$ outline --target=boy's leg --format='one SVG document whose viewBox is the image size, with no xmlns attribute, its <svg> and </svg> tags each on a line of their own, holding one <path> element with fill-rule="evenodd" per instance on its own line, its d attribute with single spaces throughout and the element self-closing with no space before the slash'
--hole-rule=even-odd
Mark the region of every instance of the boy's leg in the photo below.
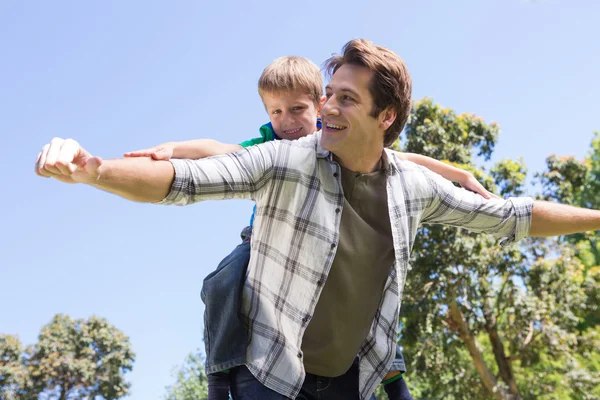
<svg viewBox="0 0 600 400">
<path fill-rule="evenodd" d="M 397 344 L 396 351 L 396 356 L 394 360 L 390 371 L 384 379 L 383 384 L 389 400 L 413 400 L 402 374 L 406 372 L 405 362 L 402 354 L 401 347 Z"/>
<path fill-rule="evenodd" d="M 246 348 L 248 337 L 247 330 L 239 314 L 241 304 L 242 288 L 250 256 L 250 230 L 246 227 L 242 233 L 243 242 L 234 249 L 226 258 L 222 260 L 217 269 L 205 278 L 202 289 L 202 299 L 205 304 L 205 333 L 204 337 L 206 358 L 206 374 L 213 374 L 245 363 L 246 357 Z"/>
<path fill-rule="evenodd" d="M 218 373 L 209 374 L 207 375 L 208 381 L 208 400 L 229 400 L 229 373 L 225 372 L 216 372 Z"/>
<path fill-rule="evenodd" d="M 413 399 L 409 391 L 405 381 L 402 376 L 403 375 L 399 375 L 397 379 L 384 385 L 384 390 L 386 391 L 389 400 L 413 400 Z"/>
</svg>

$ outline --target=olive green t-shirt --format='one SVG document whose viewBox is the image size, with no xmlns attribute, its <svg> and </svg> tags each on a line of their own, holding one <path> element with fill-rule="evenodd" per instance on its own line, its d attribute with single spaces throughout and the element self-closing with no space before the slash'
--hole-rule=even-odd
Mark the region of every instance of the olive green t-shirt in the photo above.
<svg viewBox="0 0 600 400">
<path fill-rule="evenodd" d="M 342 375 L 348 370 L 370 330 L 376 312 L 382 297 L 384 286 L 394 262 L 394 249 L 387 203 L 386 174 L 384 170 L 379 170 L 369 174 L 360 174 L 342 168 L 341 180 L 344 193 L 344 205 L 341 216 L 339 245 L 329 274 L 303 338 L 302 346 L 304 365 L 307 372 L 322 376 L 333 377 Z"/>
</svg>

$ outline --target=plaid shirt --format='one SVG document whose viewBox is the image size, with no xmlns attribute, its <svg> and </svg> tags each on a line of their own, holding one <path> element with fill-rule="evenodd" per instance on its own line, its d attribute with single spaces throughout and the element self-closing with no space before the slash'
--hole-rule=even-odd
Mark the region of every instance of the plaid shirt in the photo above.
<svg viewBox="0 0 600 400">
<path fill-rule="evenodd" d="M 247 350 L 247 367 L 262 384 L 287 397 L 296 398 L 305 378 L 301 347 L 303 335 L 312 315 L 336 253 L 343 200 L 339 166 L 320 145 L 320 132 L 296 141 L 276 141 L 250 147 L 234 153 L 201 160 L 171 160 L 176 174 L 171 191 L 161 204 L 184 205 L 210 199 L 252 199 L 257 205 L 251 254 L 246 281 L 243 288 L 243 313 L 247 320 L 250 338 Z M 361 399 L 368 399 L 389 369 L 395 354 L 400 303 L 408 269 L 409 255 L 420 224 L 437 223 L 463 227 L 475 232 L 486 232 L 513 242 L 527 236 L 530 228 L 533 199 L 527 198 L 512 198 L 508 200 L 485 200 L 480 196 L 456 187 L 436 174 L 411 162 L 399 160 L 393 151 L 385 149 L 383 160 L 386 168 L 388 203 L 395 253 L 395 263 L 385 284 L 380 305 L 377 311 L 370 332 L 359 350 L 360 364 L 359 390 Z"/>
</svg>

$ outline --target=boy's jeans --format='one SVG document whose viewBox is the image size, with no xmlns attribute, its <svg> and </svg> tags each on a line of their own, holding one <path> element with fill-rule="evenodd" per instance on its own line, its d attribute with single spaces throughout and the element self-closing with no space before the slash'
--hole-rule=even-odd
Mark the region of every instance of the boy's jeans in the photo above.
<svg viewBox="0 0 600 400">
<path fill-rule="evenodd" d="M 247 329 L 240 316 L 242 289 L 250 256 L 250 240 L 251 228 L 247 227 L 242 232 L 242 243 L 235 248 L 226 258 L 222 260 L 217 269 L 206 277 L 203 284 L 201 295 L 205 308 L 204 334 L 206 357 L 206 373 L 209 374 L 229 369 L 236 366 L 246 364 L 246 350 L 248 339 Z"/>
</svg>

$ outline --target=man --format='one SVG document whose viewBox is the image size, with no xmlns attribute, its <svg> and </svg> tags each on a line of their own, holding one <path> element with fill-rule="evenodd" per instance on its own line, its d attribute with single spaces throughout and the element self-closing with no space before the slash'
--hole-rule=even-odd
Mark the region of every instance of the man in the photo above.
<svg viewBox="0 0 600 400">
<path fill-rule="evenodd" d="M 367 399 L 388 370 L 394 356 L 400 300 L 408 268 L 409 255 L 419 224 L 441 223 L 489 233 L 513 242 L 529 235 L 538 236 L 559 235 L 600 228 L 600 212 L 518 198 L 488 201 L 451 184 L 432 172 L 398 158 L 386 148 L 396 140 L 408 118 L 411 105 L 411 79 L 403 61 L 391 51 L 365 40 L 352 40 L 344 46 L 342 55 L 331 58 L 326 65 L 332 77 L 326 89 L 327 100 L 322 109 L 323 131 L 299 140 L 271 142 L 230 154 L 202 160 L 173 160 L 166 162 L 143 159 L 103 160 L 90 154 L 73 140 L 54 139 L 38 156 L 36 173 L 70 183 L 85 183 L 135 201 L 182 205 L 209 199 L 245 198 L 254 200 L 257 205 L 251 257 L 243 293 L 243 306 L 250 337 L 247 349 L 247 364 L 231 371 L 233 399 L 282 399 L 286 398 Z"/>
</svg>

